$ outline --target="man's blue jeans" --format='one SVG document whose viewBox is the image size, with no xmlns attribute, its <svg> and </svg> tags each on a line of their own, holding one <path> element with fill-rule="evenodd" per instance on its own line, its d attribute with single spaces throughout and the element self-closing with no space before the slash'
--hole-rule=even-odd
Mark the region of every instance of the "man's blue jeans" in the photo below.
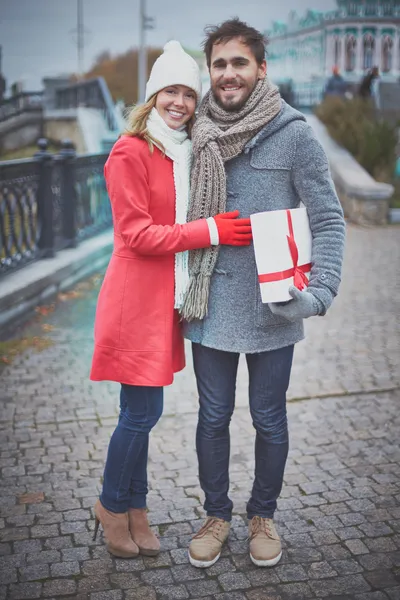
<svg viewBox="0 0 400 600">
<path fill-rule="evenodd" d="M 128 508 L 145 508 L 148 490 L 147 479 L 147 470 L 149 434 L 161 416 L 163 409 L 163 387 L 134 386 L 122 384 L 120 395 L 120 412 L 119 421 L 110 441 L 104 473 L 103 489 L 100 499 L 104 507 L 112 512 L 121 513 L 127 512 Z"/>
<path fill-rule="evenodd" d="M 286 394 L 289 383 L 294 346 L 293 345 L 272 351 L 246 355 L 249 374 L 249 396 L 251 417 L 256 431 L 255 452 L 255 476 L 251 496 L 247 504 L 247 515 L 249 519 L 255 516 L 272 518 L 277 505 L 277 499 L 282 489 L 283 477 L 288 451 L 288 435 L 286 405 Z M 192 350 L 200 404 L 196 439 L 200 485 L 205 494 L 204 508 L 209 516 L 214 516 L 231 521 L 233 504 L 228 495 L 229 483 L 230 436 L 229 427 L 234 408 L 236 382 L 239 354 L 216 350 L 193 342 Z"/>
</svg>

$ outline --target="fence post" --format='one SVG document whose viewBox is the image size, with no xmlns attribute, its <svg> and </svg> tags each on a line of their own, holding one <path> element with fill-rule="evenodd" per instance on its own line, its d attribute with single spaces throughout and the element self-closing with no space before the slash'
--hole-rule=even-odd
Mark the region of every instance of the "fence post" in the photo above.
<svg viewBox="0 0 400 600">
<path fill-rule="evenodd" d="M 74 146 L 71 140 L 67 139 L 62 141 L 62 148 L 59 154 L 61 165 L 61 198 L 63 214 L 63 235 L 67 243 L 67 247 L 77 247 L 76 234 L 76 220 L 75 216 L 76 204 L 75 171 L 75 162 L 76 154 Z"/>
<path fill-rule="evenodd" d="M 55 256 L 54 243 L 53 214 L 52 176 L 53 160 L 52 155 L 47 151 L 48 141 L 44 138 L 40 138 L 37 143 L 39 150 L 34 156 L 37 162 L 38 168 L 38 184 L 37 195 L 38 217 L 38 223 L 40 227 L 40 236 L 38 242 L 38 247 L 43 258 L 51 258 Z"/>
</svg>

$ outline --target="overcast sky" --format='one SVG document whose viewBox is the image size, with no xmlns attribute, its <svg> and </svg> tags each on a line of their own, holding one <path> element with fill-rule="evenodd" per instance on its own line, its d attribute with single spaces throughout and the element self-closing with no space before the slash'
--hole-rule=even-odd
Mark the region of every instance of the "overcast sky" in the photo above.
<svg viewBox="0 0 400 600">
<path fill-rule="evenodd" d="M 17 80 L 23 80 L 25 90 L 36 90 L 41 88 L 41 77 L 77 71 L 77 54 L 73 31 L 76 27 L 77 15 L 77 0 L 0 0 L 0 44 L 3 49 L 2 69 L 8 85 Z M 175 38 L 188 48 L 199 49 L 201 44 L 203 29 L 206 24 L 215 24 L 235 15 L 261 30 L 267 30 L 273 20 L 285 20 L 290 10 L 295 8 L 300 15 L 308 9 L 329 10 L 337 6 L 334 0 L 147 0 L 147 14 L 155 18 L 155 30 L 147 32 L 147 44 L 160 47 L 170 39 Z M 103 50 L 110 50 L 113 54 L 122 52 L 138 44 L 138 24 L 139 0 L 84 0 L 84 24 L 88 31 L 84 55 L 85 70 L 90 67 L 94 58 Z"/>
</svg>

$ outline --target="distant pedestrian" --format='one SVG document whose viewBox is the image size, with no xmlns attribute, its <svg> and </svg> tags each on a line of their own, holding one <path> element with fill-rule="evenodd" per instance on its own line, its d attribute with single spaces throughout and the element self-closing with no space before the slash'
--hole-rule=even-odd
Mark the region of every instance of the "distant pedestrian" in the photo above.
<svg viewBox="0 0 400 600">
<path fill-rule="evenodd" d="M 347 89 L 347 84 L 341 74 L 340 75 L 339 67 L 335 65 L 332 69 L 332 75 L 327 81 L 324 92 L 324 98 L 331 96 L 344 97 L 346 93 Z"/>
<path fill-rule="evenodd" d="M 101 522 L 109 553 L 121 557 L 158 554 L 161 545 L 148 525 L 146 510 L 149 433 L 161 416 L 163 409 L 163 387 L 172 383 L 174 374 L 185 367 L 184 345 L 179 312 L 189 279 L 187 250 L 205 248 L 219 244 L 242 246 L 251 244 L 250 218 L 237 219 L 238 211 L 203 218 L 187 223 L 186 216 L 189 199 L 189 173 L 192 155 L 190 136 L 196 106 L 201 100 L 201 81 L 199 68 L 193 58 L 186 54 L 177 41 L 170 41 L 154 65 L 146 89 L 145 103 L 131 111 L 129 131 L 116 142 L 105 165 L 105 177 L 112 208 L 114 228 L 114 250 L 99 294 L 95 325 L 95 345 L 91 373 L 91 380 L 111 380 L 121 384 L 119 421 L 110 441 L 105 467 L 102 492 L 95 506 L 95 536 Z"/>
<path fill-rule="evenodd" d="M 366 99 L 372 99 L 374 90 L 374 85 L 377 81 L 379 77 L 379 70 L 377 66 L 374 66 L 362 79 L 361 84 L 360 82 L 358 93 L 361 98 Z"/>
</svg>

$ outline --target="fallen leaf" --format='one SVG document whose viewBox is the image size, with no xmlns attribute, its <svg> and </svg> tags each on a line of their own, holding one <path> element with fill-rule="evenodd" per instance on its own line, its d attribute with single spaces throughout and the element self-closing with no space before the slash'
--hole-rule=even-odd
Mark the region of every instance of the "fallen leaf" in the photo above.
<svg viewBox="0 0 400 600">
<path fill-rule="evenodd" d="M 18 500 L 19 504 L 35 504 L 40 503 L 44 501 L 45 497 L 43 492 L 30 492 L 32 493 L 28 493 L 18 496 Z"/>
</svg>

